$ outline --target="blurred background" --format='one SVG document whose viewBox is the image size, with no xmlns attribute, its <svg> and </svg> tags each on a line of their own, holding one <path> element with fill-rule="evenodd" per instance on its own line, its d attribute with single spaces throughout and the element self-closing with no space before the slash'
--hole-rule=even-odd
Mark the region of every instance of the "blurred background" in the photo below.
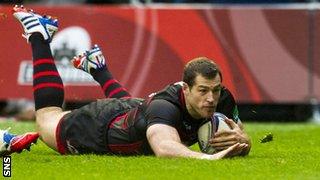
<svg viewBox="0 0 320 180">
<path fill-rule="evenodd" d="M 0 6 L 0 53 L 0 114 L 3 118 L 12 117 L 19 120 L 34 119 L 32 104 L 32 60 L 30 47 L 21 36 L 22 29 L 10 14 L 13 4 L 23 4 L 27 7 L 34 9 L 37 13 L 55 16 L 59 19 L 59 29 L 51 45 L 53 54 L 56 60 L 58 69 L 63 79 L 65 86 L 66 99 L 65 108 L 70 109 L 78 107 L 92 100 L 104 97 L 99 87 L 91 77 L 72 67 L 69 62 L 72 57 L 88 49 L 95 44 L 100 45 L 106 57 L 109 68 L 117 79 L 135 96 L 143 97 L 181 79 L 184 64 L 195 57 L 204 56 L 213 59 L 219 64 L 223 74 L 223 84 L 231 90 L 239 105 L 240 116 L 243 121 L 255 121 L 302 122 L 311 121 L 320 123 L 319 103 L 320 95 L 320 37 L 318 32 L 320 28 L 320 2 L 313 0 L 245 0 L 241 1 L 227 0 L 203 0 L 199 1 L 187 0 L 147 0 L 143 1 L 135 0 L 28 0 L 22 1 L 2 0 Z"/>
</svg>

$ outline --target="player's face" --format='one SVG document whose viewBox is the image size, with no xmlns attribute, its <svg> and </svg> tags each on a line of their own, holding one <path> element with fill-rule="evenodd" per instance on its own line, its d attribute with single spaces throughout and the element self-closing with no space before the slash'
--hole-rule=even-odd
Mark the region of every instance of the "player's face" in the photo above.
<svg viewBox="0 0 320 180">
<path fill-rule="evenodd" d="M 186 105 L 189 113 L 192 117 L 197 119 L 204 118 L 208 118 L 212 116 L 216 109 L 220 95 L 221 89 L 222 88 L 220 75 L 217 75 L 215 78 L 211 79 L 207 79 L 200 75 L 197 75 L 195 79 L 195 84 L 191 87 L 189 87 L 185 82 L 183 89 L 185 95 Z"/>
</svg>

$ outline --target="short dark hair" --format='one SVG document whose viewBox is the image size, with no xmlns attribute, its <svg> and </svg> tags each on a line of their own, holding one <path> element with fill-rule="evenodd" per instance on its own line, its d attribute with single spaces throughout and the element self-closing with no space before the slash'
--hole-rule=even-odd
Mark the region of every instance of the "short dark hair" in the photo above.
<svg viewBox="0 0 320 180">
<path fill-rule="evenodd" d="M 185 65 L 183 75 L 183 81 L 189 85 L 191 87 L 193 86 L 195 82 L 195 77 L 196 79 L 197 75 L 201 75 L 204 77 L 208 79 L 212 79 L 214 78 L 219 74 L 222 82 L 222 75 L 220 70 L 216 63 L 206 57 L 197 57 L 199 58 L 195 58 L 190 61 Z"/>
</svg>

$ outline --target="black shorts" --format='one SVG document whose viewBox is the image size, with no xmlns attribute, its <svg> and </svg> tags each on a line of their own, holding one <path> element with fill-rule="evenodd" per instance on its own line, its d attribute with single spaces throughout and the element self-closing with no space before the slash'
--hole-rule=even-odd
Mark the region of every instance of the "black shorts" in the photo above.
<svg viewBox="0 0 320 180">
<path fill-rule="evenodd" d="M 108 99 L 102 99 L 84 106 L 69 113 L 64 116 L 60 121 L 57 127 L 56 134 L 58 149 L 59 153 L 64 154 L 86 154 L 90 153 L 99 154 L 106 154 L 111 152 L 108 148 L 107 133 L 109 124 L 112 120 L 121 115 L 127 112 L 131 109 L 141 104 L 143 101 L 142 99 L 134 98 L 125 98 L 119 99 L 112 98 Z"/>
</svg>

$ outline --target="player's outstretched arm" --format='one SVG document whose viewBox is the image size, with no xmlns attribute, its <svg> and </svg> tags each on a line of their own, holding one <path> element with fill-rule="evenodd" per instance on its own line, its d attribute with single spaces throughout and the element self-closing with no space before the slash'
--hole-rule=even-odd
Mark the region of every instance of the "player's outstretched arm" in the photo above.
<svg viewBox="0 0 320 180">
<path fill-rule="evenodd" d="M 212 155 L 202 153 L 193 151 L 181 143 L 178 133 L 176 129 L 170 126 L 162 124 L 155 124 L 150 126 L 147 130 L 147 137 L 150 144 L 156 156 L 161 157 L 184 157 L 189 158 L 204 159 L 215 160 L 224 158 L 231 157 L 238 155 L 243 151 L 243 149 L 247 147 L 247 144 L 243 144 L 237 143 L 224 150 Z"/>
</svg>

